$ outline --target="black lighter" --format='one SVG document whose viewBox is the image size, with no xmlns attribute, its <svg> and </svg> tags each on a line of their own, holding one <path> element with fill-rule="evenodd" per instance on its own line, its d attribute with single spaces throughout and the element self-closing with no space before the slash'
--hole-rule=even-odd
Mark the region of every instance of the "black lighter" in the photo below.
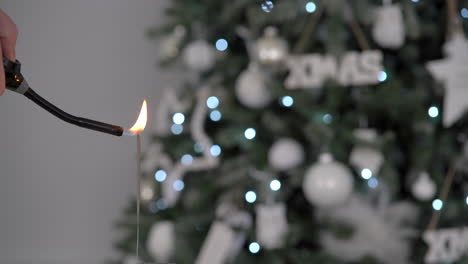
<svg viewBox="0 0 468 264">
<path fill-rule="evenodd" d="M 65 112 L 38 95 L 35 91 L 31 89 L 29 85 L 21 73 L 21 65 L 19 61 L 13 62 L 7 58 L 3 58 L 3 61 L 6 79 L 6 87 L 7 89 L 17 93 L 22 94 L 35 103 L 47 111 L 66 122 L 85 128 L 117 136 L 128 135 L 134 135 L 127 131 L 122 127 L 75 116 L 72 115 Z"/>
</svg>

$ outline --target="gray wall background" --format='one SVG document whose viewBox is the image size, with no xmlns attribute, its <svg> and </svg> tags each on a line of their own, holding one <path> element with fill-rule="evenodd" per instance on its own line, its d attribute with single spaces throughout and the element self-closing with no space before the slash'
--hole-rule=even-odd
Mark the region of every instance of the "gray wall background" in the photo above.
<svg viewBox="0 0 468 264">
<path fill-rule="evenodd" d="M 63 123 L 20 96 L 7 92 L 0 101 L 0 263 L 13 264 L 32 263 L 36 264 L 101 263 L 105 258 L 117 255 L 112 249 L 112 244 L 119 236 L 112 227 L 112 222 L 119 218 L 130 197 L 135 194 L 136 186 L 135 138 L 118 138 L 86 130 Z M 143 98 L 148 98 L 151 107 L 160 84 L 155 65 L 157 58 L 157 46 L 145 37 L 145 28 L 161 22 L 162 0 L 0 0 L 0 7 L 10 15 L 19 27 L 20 35 L 17 49 L 18 57 L 23 62 L 23 71 L 32 87 L 42 95 L 71 113 L 127 126 L 134 122 Z"/>
</svg>

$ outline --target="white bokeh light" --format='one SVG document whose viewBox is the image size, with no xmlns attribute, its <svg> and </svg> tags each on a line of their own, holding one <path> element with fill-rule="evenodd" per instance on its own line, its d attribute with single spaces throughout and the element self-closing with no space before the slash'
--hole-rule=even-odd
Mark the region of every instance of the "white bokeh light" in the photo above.
<svg viewBox="0 0 468 264">
<path fill-rule="evenodd" d="M 369 180 L 373 175 L 372 171 L 370 169 L 366 168 L 362 169 L 361 173 L 361 177 L 366 180 Z"/>
<path fill-rule="evenodd" d="M 184 123 L 185 119 L 185 118 L 184 114 L 180 113 L 175 113 L 172 118 L 172 119 L 174 123 L 174 124 L 181 125 Z"/>
<path fill-rule="evenodd" d="M 224 51 L 228 48 L 228 44 L 227 40 L 226 40 L 222 38 L 220 39 L 218 39 L 215 44 L 217 50 L 220 51 Z"/>
<path fill-rule="evenodd" d="M 174 190 L 178 191 L 182 191 L 184 188 L 184 182 L 181 180 L 176 180 L 173 184 L 173 186 Z"/>
<path fill-rule="evenodd" d="M 245 200 L 249 203 L 254 203 L 256 201 L 257 197 L 255 192 L 253 191 L 250 191 L 246 192 L 245 196 Z"/>
<path fill-rule="evenodd" d="M 251 140 L 255 138 L 256 134 L 256 130 L 253 128 L 249 128 L 245 130 L 244 135 L 246 139 Z"/>
<path fill-rule="evenodd" d="M 215 157 L 216 157 L 220 155 L 222 151 L 220 146 L 218 145 L 215 145 L 211 146 L 210 150 L 210 154 Z"/>
<path fill-rule="evenodd" d="M 443 204 L 442 200 L 438 199 L 435 199 L 432 203 L 432 205 L 433 209 L 438 211 L 442 209 L 443 205 Z"/>
<path fill-rule="evenodd" d="M 255 254 L 259 252 L 260 251 L 260 247 L 259 243 L 255 242 L 251 242 L 249 245 L 249 251 L 253 254 Z"/>
<path fill-rule="evenodd" d="M 305 8 L 308 13 L 312 13 L 315 12 L 317 7 L 315 3 L 311 1 L 309 2 L 307 2 L 305 6 Z"/>
<path fill-rule="evenodd" d="M 188 154 L 186 154 L 182 156 L 181 161 L 184 165 L 189 165 L 193 162 L 193 158 L 192 155 Z"/>
<path fill-rule="evenodd" d="M 217 108 L 219 105 L 219 99 L 215 96 L 209 96 L 211 97 L 207 98 L 206 105 L 207 103 L 208 108 L 213 109 Z"/>
<path fill-rule="evenodd" d="M 381 82 L 384 82 L 387 78 L 388 77 L 386 72 L 382 71 L 380 71 L 378 76 L 378 80 Z"/>
<path fill-rule="evenodd" d="M 289 107 L 293 106 L 294 102 L 294 99 L 290 96 L 283 96 L 281 100 L 282 105 L 285 107 Z"/>
<path fill-rule="evenodd" d="M 434 118 L 438 117 L 439 113 L 439 109 L 435 106 L 431 106 L 428 110 L 428 115 L 432 118 Z"/>
<path fill-rule="evenodd" d="M 211 112 L 210 115 L 210 119 L 215 122 L 217 122 L 221 120 L 222 116 L 221 112 L 217 110 L 215 110 Z"/>
<path fill-rule="evenodd" d="M 156 170 L 155 176 L 155 180 L 159 182 L 161 182 L 165 181 L 167 177 L 167 173 L 163 170 L 158 170 L 157 172 Z"/>
<path fill-rule="evenodd" d="M 270 184 L 270 189 L 273 191 L 278 191 L 281 187 L 281 182 L 279 180 L 275 179 L 271 181 Z"/>
<path fill-rule="evenodd" d="M 171 127 L 171 132 L 175 135 L 180 135 L 183 131 L 183 125 L 173 124 Z"/>
</svg>

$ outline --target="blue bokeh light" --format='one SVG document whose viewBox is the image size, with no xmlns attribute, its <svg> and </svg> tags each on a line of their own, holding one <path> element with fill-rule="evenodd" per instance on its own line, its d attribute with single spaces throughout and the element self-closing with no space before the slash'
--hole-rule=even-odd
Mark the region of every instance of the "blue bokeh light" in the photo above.
<svg viewBox="0 0 468 264">
<path fill-rule="evenodd" d="M 227 40 L 223 39 L 223 38 L 217 40 L 215 45 L 217 50 L 220 51 L 224 51 L 228 48 L 228 44 Z"/>
<path fill-rule="evenodd" d="M 253 254 L 255 254 L 259 252 L 260 251 L 260 247 L 259 243 L 255 242 L 251 242 L 249 245 L 249 251 Z"/>
<path fill-rule="evenodd" d="M 213 109 L 217 108 L 219 105 L 219 99 L 215 96 L 209 96 L 211 97 L 207 98 L 206 105 L 207 103 L 208 108 Z"/>
<path fill-rule="evenodd" d="M 176 180 L 173 184 L 173 186 L 174 190 L 178 191 L 182 191 L 184 188 L 184 182 L 181 180 Z"/>
<path fill-rule="evenodd" d="M 256 201 L 257 197 L 255 192 L 253 191 L 250 191 L 246 192 L 245 196 L 245 200 L 249 203 L 254 203 Z"/>
<path fill-rule="evenodd" d="M 256 134 L 256 130 L 253 128 L 249 128 L 245 130 L 244 135 L 246 139 L 251 140 L 255 138 Z"/>
<path fill-rule="evenodd" d="M 382 71 L 380 71 L 378 76 L 378 80 L 381 82 L 384 82 L 387 78 L 388 77 L 386 72 Z"/>
<path fill-rule="evenodd" d="M 220 155 L 222 151 L 220 146 L 218 145 L 215 145 L 211 146 L 210 150 L 210 154 L 215 157 L 216 157 Z"/>
<path fill-rule="evenodd" d="M 175 135 L 180 135 L 183 131 L 183 125 L 173 124 L 171 127 L 171 132 Z"/>
<path fill-rule="evenodd" d="M 294 103 L 294 99 L 290 96 L 283 96 L 281 100 L 282 105 L 285 107 L 291 107 Z"/>
<path fill-rule="evenodd" d="M 159 182 L 163 182 L 165 181 L 167 177 L 167 173 L 163 170 L 158 170 L 157 172 L 156 170 L 155 176 L 155 180 Z"/>
<path fill-rule="evenodd" d="M 368 186 L 373 189 L 377 188 L 379 182 L 378 181 L 374 176 L 373 178 L 369 179 L 368 182 Z"/>
<path fill-rule="evenodd" d="M 442 200 L 438 199 L 435 199 L 432 203 L 432 205 L 433 209 L 438 211 L 442 209 L 443 205 L 443 204 Z"/>
<path fill-rule="evenodd" d="M 222 116 L 221 112 L 217 110 L 215 110 L 211 112 L 210 115 L 210 120 L 211 120 L 215 122 L 217 122 L 221 120 Z"/>
<path fill-rule="evenodd" d="M 192 155 L 188 154 L 186 154 L 182 156 L 181 161 L 184 165 L 189 165 L 193 162 L 193 158 Z"/>
<path fill-rule="evenodd" d="M 437 118 L 439 114 L 439 109 L 435 106 L 431 106 L 428 110 L 428 115 L 432 118 Z"/>
<path fill-rule="evenodd" d="M 312 13 L 315 12 L 317 7 L 315 3 L 311 1 L 309 2 L 307 2 L 305 6 L 305 8 L 308 13 Z"/>
</svg>

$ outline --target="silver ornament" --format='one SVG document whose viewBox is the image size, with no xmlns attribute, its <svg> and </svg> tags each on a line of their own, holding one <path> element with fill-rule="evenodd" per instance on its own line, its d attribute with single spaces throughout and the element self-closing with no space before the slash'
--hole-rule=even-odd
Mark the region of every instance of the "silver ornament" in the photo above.
<svg viewBox="0 0 468 264">
<path fill-rule="evenodd" d="M 268 155 L 270 166 L 277 170 L 286 170 L 291 169 L 299 165 L 303 162 L 304 158 L 304 152 L 303 148 L 296 140 L 289 138 L 282 138 L 275 142 L 270 149 Z"/>
<path fill-rule="evenodd" d="M 269 104 L 273 99 L 270 91 L 266 85 L 266 79 L 260 71 L 256 65 L 250 65 L 248 69 L 241 73 L 239 77 L 236 82 L 236 95 L 239 101 L 244 105 L 250 108 L 257 109 L 261 108 Z"/>
<path fill-rule="evenodd" d="M 414 197 L 421 201 L 428 201 L 434 197 L 436 193 L 436 185 L 427 172 L 422 172 L 418 177 L 411 187 L 411 191 Z"/>
<path fill-rule="evenodd" d="M 255 47 L 256 58 L 257 58 L 259 63 L 263 65 L 276 65 L 282 62 L 287 58 L 288 54 L 288 46 L 286 41 L 278 36 L 277 28 L 272 27 L 267 27 L 264 32 L 264 34 L 261 38 L 257 40 Z"/>
<path fill-rule="evenodd" d="M 333 160 L 332 156 L 327 153 L 320 155 L 320 161 L 308 169 L 304 178 L 303 187 L 304 195 L 309 202 L 315 206 L 328 208 L 341 205 L 348 199 L 352 192 L 353 188 L 353 178 L 350 170 L 343 165 Z"/>
<path fill-rule="evenodd" d="M 213 46 L 207 42 L 203 40 L 197 40 L 187 45 L 185 49 L 183 55 L 183 59 L 185 64 L 192 70 L 199 72 L 203 72 L 208 70 L 212 68 L 215 62 L 216 56 L 216 52 Z"/>
<path fill-rule="evenodd" d="M 149 254 L 156 260 L 160 263 L 166 263 L 170 260 L 174 253 L 175 249 L 175 228 L 174 224 L 170 221 L 163 221 L 154 224 L 150 230 L 147 242 L 147 249 Z"/>
</svg>

